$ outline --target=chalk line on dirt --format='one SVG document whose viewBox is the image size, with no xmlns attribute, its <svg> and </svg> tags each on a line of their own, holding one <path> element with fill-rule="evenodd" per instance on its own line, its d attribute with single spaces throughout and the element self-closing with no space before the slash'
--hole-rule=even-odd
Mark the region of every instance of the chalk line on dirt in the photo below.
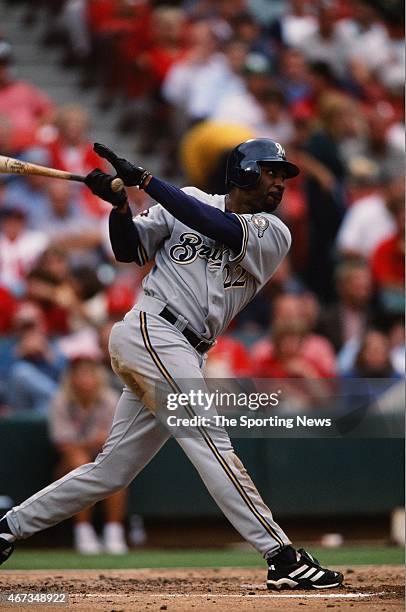
<svg viewBox="0 0 406 612">
<path fill-rule="evenodd" d="M 308 594 L 266 594 L 262 595 L 256 594 L 251 595 L 245 594 L 219 594 L 210 592 L 206 594 L 202 593 L 149 593 L 152 597 L 173 598 L 191 598 L 195 597 L 204 598 L 239 598 L 246 597 L 247 599 L 258 598 L 285 599 L 289 598 L 308 599 L 338 599 L 343 598 L 348 599 L 357 598 L 363 598 L 384 595 L 389 593 L 384 592 L 370 593 L 360 593 Z M 121 598 L 123 594 L 116 594 L 108 593 L 88 594 L 70 594 L 73 596 L 91 598 Z M 133 595 L 140 595 L 139 592 Z"/>
</svg>

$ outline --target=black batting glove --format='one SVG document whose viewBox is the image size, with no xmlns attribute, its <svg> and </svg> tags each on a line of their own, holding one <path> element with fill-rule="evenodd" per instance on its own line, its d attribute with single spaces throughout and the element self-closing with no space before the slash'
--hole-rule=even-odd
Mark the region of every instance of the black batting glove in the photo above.
<svg viewBox="0 0 406 612">
<path fill-rule="evenodd" d="M 115 193 L 111 188 L 111 183 L 114 177 L 101 171 L 101 170 L 97 168 L 88 174 L 85 178 L 85 183 L 94 194 L 104 200 L 110 203 L 119 209 L 127 203 L 127 195 L 125 190 L 123 189 Z"/>
<path fill-rule="evenodd" d="M 99 143 L 95 143 L 93 149 L 99 156 L 109 161 L 116 171 L 119 178 L 121 178 L 126 186 L 138 186 L 142 188 L 145 181 L 151 174 L 146 170 L 144 168 L 135 166 L 135 165 L 123 158 L 119 158 L 111 149 L 104 145 Z"/>
</svg>

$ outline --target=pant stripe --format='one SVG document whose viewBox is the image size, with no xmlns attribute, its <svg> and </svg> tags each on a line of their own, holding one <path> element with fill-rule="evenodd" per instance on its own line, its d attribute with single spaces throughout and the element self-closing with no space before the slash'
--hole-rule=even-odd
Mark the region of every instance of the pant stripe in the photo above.
<svg viewBox="0 0 406 612">
<path fill-rule="evenodd" d="M 276 531 L 271 526 L 263 515 L 259 512 L 239 481 L 237 477 L 233 472 L 218 450 L 206 429 L 203 427 L 198 427 L 199 432 L 201 433 L 206 443 L 237 490 L 243 500 L 268 533 L 278 542 L 281 547 L 285 546 L 284 542 Z M 140 312 L 140 322 L 142 335 L 144 344 L 152 359 L 157 367 L 169 384 L 173 391 L 181 394 L 181 390 L 164 365 L 153 347 L 149 337 L 147 326 L 146 312 Z M 190 416 L 196 416 L 191 406 L 185 406 Z"/>
</svg>

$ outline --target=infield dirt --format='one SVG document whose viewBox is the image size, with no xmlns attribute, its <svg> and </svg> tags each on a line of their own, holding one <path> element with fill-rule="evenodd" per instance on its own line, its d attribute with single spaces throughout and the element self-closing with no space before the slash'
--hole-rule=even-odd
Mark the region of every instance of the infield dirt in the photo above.
<svg viewBox="0 0 406 612">
<path fill-rule="evenodd" d="M 129 611 L 148 612 L 166 610 L 170 612 L 198 612 L 209 610 L 213 612 L 277 611 L 282 609 L 286 612 L 307 610 L 311 612 L 335 608 L 343 611 L 392 612 L 404 609 L 404 578 L 402 566 L 356 566 L 341 568 L 346 578 L 344 588 L 325 591 L 283 591 L 279 593 L 267 591 L 265 587 L 265 571 L 257 568 L 181 569 L 160 570 L 150 569 L 102 571 L 98 570 L 30 571 L 3 570 L 0 575 L 0 593 L 53 592 L 65 592 L 69 594 L 68 609 L 89 611 L 98 610 L 109 612 Z M 44 606 L 9 605 L 2 603 L 1 609 L 34 610 Z M 46 610 L 67 610 L 66 605 L 45 605 Z"/>
</svg>

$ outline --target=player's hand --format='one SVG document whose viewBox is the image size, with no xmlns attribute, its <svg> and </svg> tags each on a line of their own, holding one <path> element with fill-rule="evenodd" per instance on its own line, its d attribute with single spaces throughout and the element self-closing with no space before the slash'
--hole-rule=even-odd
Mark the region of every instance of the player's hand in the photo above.
<svg viewBox="0 0 406 612">
<path fill-rule="evenodd" d="M 111 149 L 104 145 L 99 143 L 95 143 L 93 149 L 99 156 L 109 161 L 116 171 L 119 178 L 121 178 L 126 186 L 138 186 L 142 187 L 143 183 L 151 174 L 143 168 L 135 165 L 123 158 L 119 158 Z"/>
<path fill-rule="evenodd" d="M 95 169 L 87 175 L 84 182 L 94 194 L 118 208 L 123 207 L 127 202 L 127 195 L 125 190 L 123 189 L 115 193 L 111 188 L 111 182 L 115 177 L 112 176 L 103 172 L 99 169 Z"/>
</svg>

